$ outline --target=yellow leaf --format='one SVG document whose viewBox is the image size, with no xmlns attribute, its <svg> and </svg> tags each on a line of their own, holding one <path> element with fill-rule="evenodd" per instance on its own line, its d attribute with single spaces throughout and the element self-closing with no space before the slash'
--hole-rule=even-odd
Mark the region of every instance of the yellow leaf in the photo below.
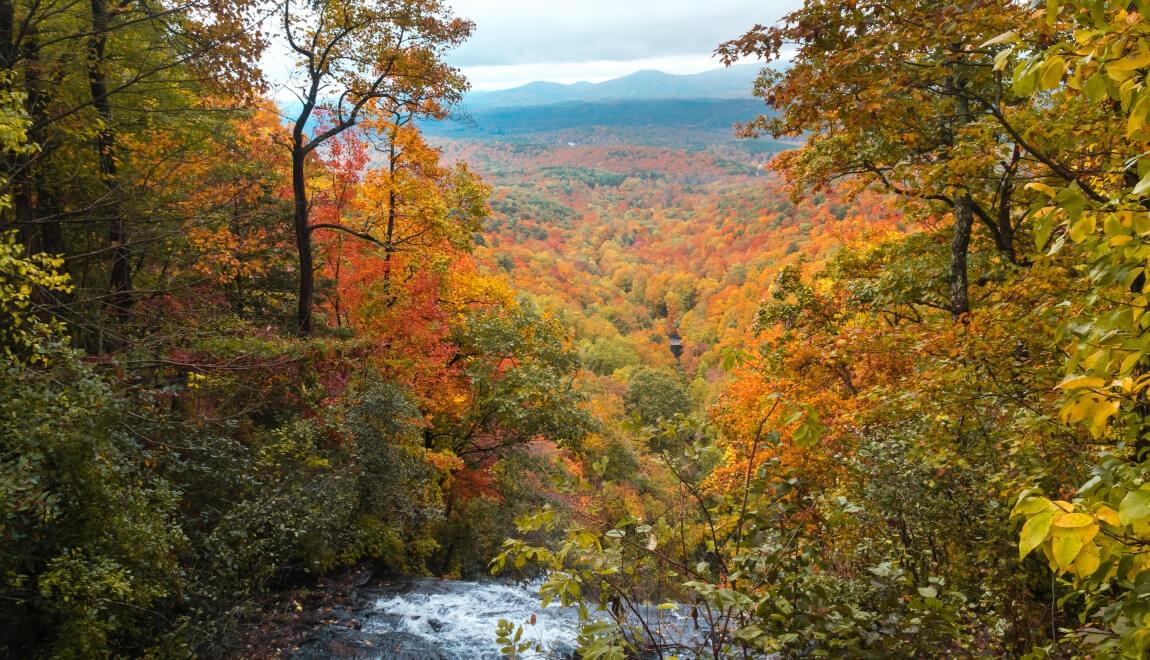
<svg viewBox="0 0 1150 660">
<path fill-rule="evenodd" d="M 1050 530 L 1054 516 L 1053 511 L 1039 514 L 1028 519 L 1020 532 L 1019 545 L 1019 554 L 1020 560 L 1024 558 L 1032 551 L 1044 542 Z"/>
<path fill-rule="evenodd" d="M 1093 411 L 1090 416 L 1088 423 L 1089 428 L 1096 437 L 1101 435 L 1105 428 L 1109 424 L 1109 419 L 1119 412 L 1121 404 L 1120 400 L 1107 400 L 1094 407 Z"/>
<path fill-rule="evenodd" d="M 1098 397 L 1088 396 L 1080 396 L 1063 406 L 1060 417 L 1065 424 L 1073 424 L 1081 421 L 1087 418 L 1096 402 Z"/>
<path fill-rule="evenodd" d="M 1133 352 L 1125 358 L 1124 358 L 1120 366 L 1120 373 L 1129 373 L 1141 360 L 1145 355 L 1141 352 Z M 1134 381 L 1131 381 L 1130 385 L 1123 388 L 1128 392 L 1133 390 L 1135 385 Z"/>
<path fill-rule="evenodd" d="M 992 45 L 1017 42 L 1019 39 L 1019 34 L 1015 31 L 1010 31 L 998 35 L 983 43 L 979 48 L 982 49 Z"/>
<path fill-rule="evenodd" d="M 1150 520 L 1140 520 L 1132 523 L 1130 527 L 1134 537 L 1141 539 L 1150 539 Z"/>
<path fill-rule="evenodd" d="M 1014 47 L 1001 50 L 994 58 L 994 71 L 1003 71 L 1009 62 L 1009 58 L 1014 53 Z"/>
<path fill-rule="evenodd" d="M 1047 511 L 1053 512 L 1057 509 L 1049 499 L 1042 497 L 1029 497 L 1018 502 L 1010 514 L 1012 518 L 1018 515 L 1032 516 Z"/>
<path fill-rule="evenodd" d="M 1095 389 L 1104 387 L 1106 383 L 1104 379 L 1095 377 L 1084 377 L 1073 377 L 1064 381 L 1058 385 L 1058 389 L 1066 390 L 1087 389 Z"/>
<path fill-rule="evenodd" d="M 1095 518 L 1113 526 L 1120 526 L 1120 522 L 1118 514 L 1114 509 L 1106 505 L 1102 505 L 1094 512 Z"/>
<path fill-rule="evenodd" d="M 1134 229 L 1139 235 L 1143 235 L 1150 234 L 1150 213 L 1132 213 L 1131 216 L 1131 222 Z"/>
<path fill-rule="evenodd" d="M 1085 544 L 1079 553 L 1074 566 L 1074 571 L 1079 578 L 1084 578 L 1094 574 L 1100 566 L 1101 562 L 1099 548 L 1095 543 L 1091 542 Z"/>
<path fill-rule="evenodd" d="M 1080 528 L 1095 524 L 1095 520 L 1093 516 L 1083 513 L 1064 513 L 1054 518 L 1053 523 L 1055 527 L 1070 529 L 1075 528 Z"/>
<path fill-rule="evenodd" d="M 1127 122 L 1126 133 L 1126 137 L 1133 137 L 1145 128 L 1147 124 L 1146 119 L 1146 103 L 1140 99 L 1136 106 L 1129 114 Z M 1135 187 L 1143 191 L 1135 194 L 1142 194 L 1147 191 L 1145 187 Z"/>
<path fill-rule="evenodd" d="M 1055 562 L 1060 570 L 1065 570 L 1072 565 L 1085 543 L 1078 530 L 1055 528 L 1052 534 L 1051 548 Z"/>
<path fill-rule="evenodd" d="M 1095 232 L 1097 226 L 1097 222 L 1095 216 L 1089 213 L 1085 213 L 1079 219 L 1072 223 L 1068 232 L 1071 239 L 1076 243 L 1081 243 Z"/>
<path fill-rule="evenodd" d="M 1112 71 L 1125 72 L 1145 67 L 1150 65 L 1150 50 L 1131 54 L 1120 60 L 1113 62 L 1108 65 L 1108 70 Z"/>
</svg>

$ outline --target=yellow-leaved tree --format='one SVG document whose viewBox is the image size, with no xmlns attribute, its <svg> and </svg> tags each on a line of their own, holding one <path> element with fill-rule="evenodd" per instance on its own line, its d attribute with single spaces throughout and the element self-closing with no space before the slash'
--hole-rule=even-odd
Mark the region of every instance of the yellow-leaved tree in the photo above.
<svg viewBox="0 0 1150 660">
<path fill-rule="evenodd" d="M 1029 97 L 1036 108 L 1058 108 L 1062 114 L 1018 129 L 1034 159 L 1063 180 L 1055 185 L 1029 184 L 1043 198 L 1033 211 L 1036 247 L 1084 275 L 1089 285 L 1082 300 L 1065 301 L 1071 314 L 1058 338 L 1068 353 L 1061 421 L 1084 430 L 1097 460 L 1090 480 L 1050 495 L 1030 489 L 1020 495 L 1011 516 L 1023 520 L 1018 544 L 1021 558 L 1039 551 L 1072 594 L 1084 602 L 1078 635 L 1092 653 L 1117 657 L 1144 657 L 1150 650 L 1150 602 L 1144 597 L 1150 580 L 1150 404 L 1150 299 L 1145 286 L 1150 253 L 1150 92 L 1150 5 L 1144 2 L 1127 3 L 1093 0 L 1080 2 L 1049 2 L 1016 30 L 1005 33 L 985 45 L 1021 57 L 1011 74 L 1015 93 Z M 1074 148 L 1058 150 L 1058 140 Z"/>
</svg>

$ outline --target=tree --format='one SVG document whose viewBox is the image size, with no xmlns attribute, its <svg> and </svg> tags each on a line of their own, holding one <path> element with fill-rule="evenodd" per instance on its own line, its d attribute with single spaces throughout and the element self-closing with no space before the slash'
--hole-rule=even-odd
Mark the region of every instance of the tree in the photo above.
<svg viewBox="0 0 1150 660">
<path fill-rule="evenodd" d="M 520 301 L 494 308 L 473 310 L 454 331 L 453 340 L 457 351 L 450 361 L 461 365 L 462 376 L 469 385 L 462 412 L 437 415 L 427 435 L 428 448 L 447 448 L 472 467 L 480 467 L 538 440 L 548 440 L 565 447 L 578 447 L 593 424 L 581 407 L 582 397 L 574 379 L 579 358 L 571 348 L 564 327 L 554 319 L 545 317 L 531 302 Z"/>
<path fill-rule="evenodd" d="M 452 17 L 446 4 L 438 0 L 324 0 L 309 3 L 282 1 L 282 25 L 285 38 L 300 66 L 299 86 L 292 90 L 301 106 L 292 118 L 290 146 L 292 164 L 293 220 L 299 263 L 297 330 L 302 336 L 311 334 L 315 279 L 313 235 L 316 228 L 311 225 L 307 170 L 309 157 L 331 139 L 358 125 L 368 115 L 400 111 L 414 115 L 441 115 L 446 107 L 459 100 L 467 84 L 459 73 L 441 61 L 447 50 L 462 43 L 473 31 L 473 23 Z M 330 118 L 330 125 L 317 130 L 314 124 L 318 110 Z"/>
<path fill-rule="evenodd" d="M 394 303 L 393 280 L 404 256 L 409 267 L 417 269 L 426 265 L 426 256 L 437 252 L 470 251 L 474 235 L 481 230 L 482 220 L 487 217 L 490 190 L 464 162 L 448 167 L 441 162 L 441 153 L 426 143 L 415 124 L 413 115 L 396 113 L 385 120 L 371 120 L 367 129 L 383 135 L 387 143 L 384 150 L 385 166 L 367 173 L 362 190 L 362 200 L 356 212 L 347 218 L 344 228 L 315 224 L 314 229 L 349 230 L 382 250 L 383 267 L 381 276 L 384 296 Z"/>
<path fill-rule="evenodd" d="M 1048 484 L 1040 481 L 1019 493 L 1010 517 L 1022 520 L 1018 535 L 1019 557 L 1044 568 L 1068 594 L 1063 601 L 1082 603 L 1077 626 L 1089 654 L 1129 658 L 1144 657 L 1150 649 L 1150 626 L 1143 586 L 1150 575 L 1146 549 L 1150 542 L 1150 451 L 1147 388 L 1150 383 L 1150 335 L 1147 331 L 1146 255 L 1150 246 L 1147 210 L 1150 206 L 1150 161 L 1146 156 L 1150 135 L 1150 93 L 1145 82 L 1150 69 L 1150 9 L 1143 4 L 1050 2 L 1028 22 L 997 40 L 1025 57 L 1013 71 L 1013 86 L 1044 111 L 1030 127 L 1005 113 L 999 119 L 1014 132 L 1026 127 L 1027 151 L 1062 179 L 1060 185 L 1033 184 L 1043 201 L 1035 206 L 1036 244 L 1082 277 L 1083 294 L 1073 305 L 1057 337 L 1067 354 L 1060 419 L 1091 449 L 1092 473 L 1077 489 L 1067 484 L 1068 474 Z M 1067 134 L 1074 135 L 1074 148 L 1064 147 Z"/>
<path fill-rule="evenodd" d="M 783 71 L 765 70 L 755 90 L 778 115 L 760 117 L 741 128 L 744 135 L 770 134 L 777 138 L 807 136 L 803 148 L 779 156 L 773 167 L 786 173 L 795 190 L 821 189 L 843 178 L 899 195 L 917 212 L 931 214 L 945 208 L 953 215 L 949 307 L 957 318 L 970 311 L 968 260 L 975 220 L 980 221 L 1005 259 L 1018 262 L 1015 240 L 1020 203 L 1014 197 L 1022 151 L 1007 132 L 978 122 L 990 113 L 980 99 L 1010 100 L 1011 92 L 996 72 L 988 51 L 973 47 L 1015 26 L 1021 14 L 1019 4 L 1004 1 L 971 3 L 963 8 L 947 2 L 837 2 L 818 0 L 783 18 L 779 27 L 758 26 L 739 39 L 722 45 L 718 52 L 727 64 L 751 55 L 776 62 L 794 47 L 798 50 Z"/>
<path fill-rule="evenodd" d="M 187 150 L 195 139 L 182 142 L 176 154 L 168 153 L 149 163 L 137 146 L 150 143 L 145 134 L 187 132 L 224 117 L 225 113 L 259 94 L 254 64 L 263 46 L 252 11 L 259 0 L 220 3 L 209 0 L 183 0 L 167 3 L 55 0 L 0 2 L 0 59 L 7 74 L 2 83 L 4 94 L 19 94 L 29 121 L 28 136 L 35 150 L 5 153 L 1 162 L 14 203 L 0 218 L 0 228 L 16 228 L 29 253 L 65 254 L 77 288 L 73 295 L 56 299 L 56 310 L 84 327 L 77 339 L 105 351 L 105 337 L 116 335 L 121 346 L 128 332 L 109 332 L 108 315 L 120 326 L 136 300 L 137 276 L 161 236 L 172 230 L 171 224 L 158 221 L 156 209 L 139 204 L 139 187 L 156 184 L 157 165 Z"/>
<path fill-rule="evenodd" d="M 656 369 L 648 367 L 639 367 L 631 376 L 625 398 L 625 406 L 628 413 L 639 417 L 644 424 L 654 424 L 660 421 L 671 421 L 676 415 L 687 414 L 691 409 L 691 402 L 681 377 L 668 369 Z"/>
</svg>

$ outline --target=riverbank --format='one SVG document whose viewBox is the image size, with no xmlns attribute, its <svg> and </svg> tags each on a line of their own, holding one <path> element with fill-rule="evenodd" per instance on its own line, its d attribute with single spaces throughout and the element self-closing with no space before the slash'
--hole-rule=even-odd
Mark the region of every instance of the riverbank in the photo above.
<svg viewBox="0 0 1150 660">
<path fill-rule="evenodd" d="M 367 644 L 355 642 L 354 635 L 362 626 L 362 620 L 355 615 L 362 608 L 363 598 L 362 590 L 369 587 L 387 585 L 386 581 L 379 579 L 369 565 L 358 565 L 337 574 L 319 579 L 313 584 L 280 590 L 267 596 L 261 605 L 259 614 L 243 623 L 231 660 L 269 660 L 293 657 L 315 642 L 320 631 L 343 628 L 350 638 L 345 648 L 335 643 L 325 658 L 353 658 L 364 657 L 360 649 L 371 649 Z"/>
</svg>

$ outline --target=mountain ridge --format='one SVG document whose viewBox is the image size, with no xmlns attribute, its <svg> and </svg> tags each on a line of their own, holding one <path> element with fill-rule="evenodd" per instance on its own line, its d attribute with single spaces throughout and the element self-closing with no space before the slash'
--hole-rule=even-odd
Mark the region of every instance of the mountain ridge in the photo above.
<svg viewBox="0 0 1150 660">
<path fill-rule="evenodd" d="M 742 65 L 694 74 L 671 74 L 656 70 L 643 70 L 596 84 L 584 81 L 568 84 L 538 81 L 507 90 L 472 92 L 464 99 L 463 108 L 472 112 L 496 109 L 543 106 L 564 103 L 595 103 L 645 100 L 730 99 L 750 100 L 754 81 L 762 69 L 757 65 Z"/>
</svg>

